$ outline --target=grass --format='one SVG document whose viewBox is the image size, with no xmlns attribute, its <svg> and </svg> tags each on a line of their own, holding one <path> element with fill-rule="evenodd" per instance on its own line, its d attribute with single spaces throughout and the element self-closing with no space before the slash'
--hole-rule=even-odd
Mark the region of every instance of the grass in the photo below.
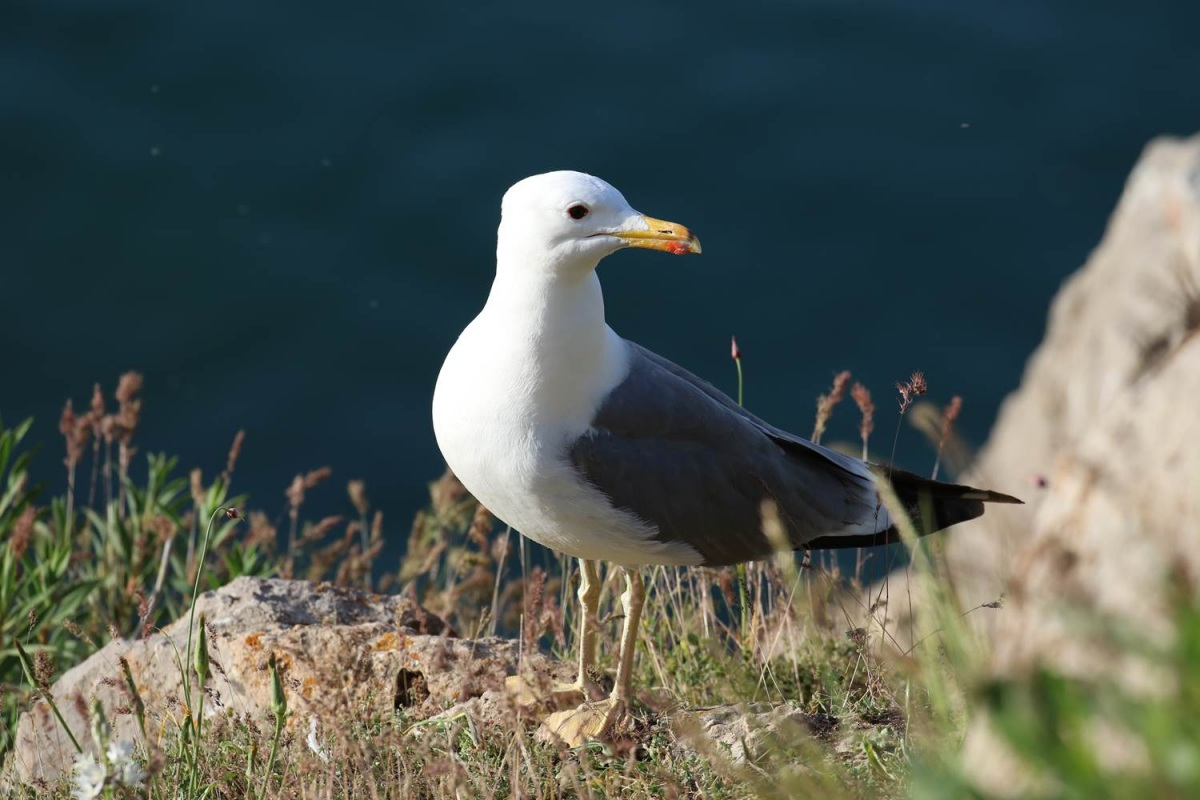
<svg viewBox="0 0 1200 800">
<path fill-rule="evenodd" d="M 748 798 L 989 797 L 971 782 L 963 742 L 969 728 L 982 720 L 1011 753 L 1021 795 L 1053 797 L 1200 797 L 1200 608 L 1185 575 L 1178 578 L 1174 640 L 1154 643 L 1087 609 L 1074 610 L 1099 647 L 1139 656 L 1160 675 L 1160 691 L 1147 697 L 1113 680 L 1073 678 L 1045 667 L 998 679 L 987 672 L 987 649 L 957 605 L 938 548 L 906 529 L 911 564 L 886 602 L 828 559 L 802 563 L 789 554 L 742 569 L 652 569 L 636 670 L 633 723 L 612 741 L 566 752 L 536 739 L 533 727 L 514 717 L 486 725 L 466 713 L 428 720 L 365 705 L 323 730 L 289 722 L 288 692 L 273 659 L 271 707 L 245 713 L 167 715 L 142 707 L 134 687 L 123 709 L 94 708 L 91 737 L 102 756 L 56 784 L 0 788 L 18 797 L 268 798 L 283 797 L 517 797 Z M 206 482 L 198 472 L 180 475 L 177 459 L 151 454 L 140 467 L 132 459 L 140 382 L 126 378 L 117 392 L 118 409 L 107 413 L 100 391 L 86 417 L 64 414 L 69 492 L 45 499 L 29 475 L 28 422 L 0 429 L 0 686 L 3 715 L 0 752 L 10 751 L 17 714 L 46 692 L 57 673 L 81 661 L 112 637 L 137 637 L 190 612 L 195 594 L 241 575 L 308 577 L 369 590 L 406 590 L 465 637 L 506 632 L 570 662 L 576 610 L 570 560 L 545 559 L 481 510 L 450 475 L 431 484 L 431 504 L 413 520 L 404 560 L 393 569 L 379 562 L 385 530 L 361 483 L 350 482 L 346 518 L 303 521 L 304 496 L 327 485 L 327 469 L 299 473 L 289 490 L 289 511 L 277 521 L 245 509 L 246 498 L 232 493 L 240 434 L 224 471 Z M 748 731 L 746 761 L 695 734 L 693 718 L 677 711 L 729 704 L 787 705 L 809 715 L 810 725 Z M 202 617 L 177 662 L 185 681 L 204 688 L 212 659 Z M 892 647 L 886 603 L 908 603 L 911 596 L 924 637 L 911 647 Z M 114 742 L 108 722 L 115 713 L 136 715 L 140 737 L 133 743 Z M 1130 760 L 1115 764 L 1096 733 L 1133 740 Z M 603 575 L 602 608 L 611 608 L 619 587 L 615 573 Z M 619 620 L 605 620 L 602 642 L 613 642 Z M 88 796 L 88 772 L 110 776 Z"/>
</svg>

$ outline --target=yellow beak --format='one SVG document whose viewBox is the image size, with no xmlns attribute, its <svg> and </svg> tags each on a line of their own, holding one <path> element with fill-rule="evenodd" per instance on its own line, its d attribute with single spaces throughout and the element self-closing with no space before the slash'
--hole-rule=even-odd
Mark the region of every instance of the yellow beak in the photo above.
<svg viewBox="0 0 1200 800">
<path fill-rule="evenodd" d="M 664 251 L 678 255 L 702 253 L 700 241 L 688 228 L 675 223 L 644 216 L 643 218 L 649 230 L 626 231 L 614 232 L 613 235 L 623 240 L 626 246 Z"/>
</svg>

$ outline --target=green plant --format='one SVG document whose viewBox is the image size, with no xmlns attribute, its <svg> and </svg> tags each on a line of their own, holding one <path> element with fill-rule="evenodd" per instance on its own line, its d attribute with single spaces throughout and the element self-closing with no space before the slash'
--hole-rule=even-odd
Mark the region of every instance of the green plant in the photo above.
<svg viewBox="0 0 1200 800">
<path fill-rule="evenodd" d="M 23 640 L 32 654 L 43 652 L 74 661 L 81 660 L 89 646 L 85 640 L 67 635 L 67 628 L 84 613 L 90 594 L 99 581 L 93 577 L 74 578 L 73 544 L 68 537 L 45 535 L 44 513 L 33 505 L 40 491 L 29 483 L 28 468 L 33 451 L 20 449 L 33 420 L 28 420 L 10 429 L 0 421 L 0 539 L 0 650 L 0 700 L 3 716 L 3 729 L 0 733 L 0 758 L 9 750 L 18 712 L 27 701 L 32 683 L 25 684 L 18 642 Z"/>
<path fill-rule="evenodd" d="M 181 714 L 145 708 L 127 663 L 120 668 L 141 737 L 136 760 L 127 743 L 112 743 L 98 713 L 94 737 L 105 743 L 100 758 L 83 763 L 94 787 L 143 794 L 146 798 L 277 797 L 679 797 L 750 798 L 985 797 L 967 771 L 961 746 L 969 726 L 984 721 L 1015 758 L 1027 797 L 1191 797 L 1200 794 L 1200 609 L 1187 575 L 1179 577 L 1172 639 L 1150 639 L 1088 609 L 1074 609 L 1073 625 L 1091 632 L 1102 651 L 1138 658 L 1160 681 L 1150 694 L 1113 678 L 1080 677 L 1046 665 L 1000 679 L 988 675 L 988 643 L 968 624 L 936 540 L 918 538 L 882 480 L 880 490 L 899 520 L 909 567 L 892 575 L 912 600 L 918 639 L 889 622 L 886 594 L 839 573 L 836 563 L 813 565 L 788 553 L 735 571 L 657 568 L 650 573 L 632 724 L 614 741 L 566 752 L 537 739 L 527 718 L 515 714 L 482 726 L 468 709 L 426 720 L 390 713 L 371 701 L 324 729 L 300 727 L 289 709 L 286 671 L 272 655 L 267 662 L 272 688 L 271 708 L 206 715 L 205 690 L 220 653 L 210 656 L 206 620 L 199 616 L 177 658 L 185 687 Z M 6 722 L 49 684 L 53 667 L 73 664 L 99 647 L 112 627 L 124 636 L 195 610 L 197 594 L 240 574 L 325 576 L 352 586 L 397 585 L 371 566 L 383 539 L 381 515 L 371 516 L 361 484 L 348 490 L 356 513 L 343 530 L 340 517 L 306 524 L 299 518 L 304 496 L 329 475 L 325 469 L 299 473 L 289 491 L 288 551 L 275 549 L 276 526 L 231 494 L 232 463 L 211 482 L 177 477 L 178 460 L 156 455 L 146 459 L 144 475 L 125 455 L 114 486 L 76 508 L 71 491 L 42 505 L 29 479 L 25 424 L 0 430 L 0 598 L 3 639 L 0 666 Z M 572 658 L 567 632 L 575 627 L 570 560 L 535 559 L 447 474 L 430 486 L 431 503 L 415 520 L 397 584 L 466 635 L 520 631 L 524 645 Z M 676 740 L 689 732 L 674 711 L 745 702 L 802 711 L 810 722 L 747 732 L 757 742 L 743 762 L 700 735 L 685 749 Z M 1097 729 L 1133 742 L 1129 761 L 1115 764 L 1096 740 Z M 875 407 L 857 384 L 851 393 L 864 418 L 859 430 L 864 453 Z M 602 574 L 602 607 L 614 602 L 614 575 Z M 617 619 L 605 618 L 602 635 L 611 640 Z M 78 457 L 80 422 L 75 417 L 70 429 Z M 820 411 L 828 419 L 838 383 Z M 65 794 L 68 779 L 44 792 Z M 949 428 L 936 430 L 939 452 Z"/>
<path fill-rule="evenodd" d="M 76 415 L 68 402 L 59 425 L 66 443 L 67 491 L 40 505 L 41 487 L 29 474 L 33 451 L 25 446 L 31 419 L 9 428 L 0 422 L 0 737 L 0 761 L 9 752 L 19 712 L 31 700 L 34 685 L 26 681 L 15 643 L 21 642 L 49 681 L 55 670 L 72 667 L 113 637 L 140 637 L 183 614 L 198 591 L 216 588 L 241 575 L 262 576 L 293 573 L 297 564 L 316 566 L 309 574 L 316 580 L 344 566 L 332 552 L 368 563 L 381 545 L 382 534 L 377 524 L 365 539 L 374 550 L 368 553 L 340 546 L 344 537 L 326 546 L 332 526 L 320 528 L 303 523 L 305 534 L 295 548 L 279 553 L 274 528 L 262 514 L 250 514 L 249 534 L 239 537 L 236 519 L 215 516 L 219 509 L 244 506 L 247 497 L 231 493 L 232 477 L 244 435 L 236 435 L 224 471 L 206 483 L 197 469 L 187 479 L 180 475 L 178 458 L 152 453 L 146 456 L 144 473 L 134 461 L 132 443 L 141 410 L 140 377 L 128 372 L 118 383 L 118 410 L 107 414 L 103 394 L 97 385 L 88 414 Z M 85 503 L 76 478 L 87 474 L 90 449 L 91 483 Z M 212 519 L 217 522 L 203 532 L 200 523 Z M 354 580 L 371 571 L 359 565 Z M 301 499 L 292 507 L 298 517 Z"/>
</svg>

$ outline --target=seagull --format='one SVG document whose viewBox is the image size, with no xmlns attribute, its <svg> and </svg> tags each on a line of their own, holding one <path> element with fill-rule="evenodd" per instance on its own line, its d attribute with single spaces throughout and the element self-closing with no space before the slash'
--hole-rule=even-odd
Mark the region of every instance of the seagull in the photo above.
<svg viewBox="0 0 1200 800">
<path fill-rule="evenodd" d="M 597 264 L 620 249 L 642 248 L 680 255 L 701 253 L 700 241 L 687 227 L 637 213 L 616 188 L 595 177 L 569 170 L 526 177 L 503 195 L 496 253 L 496 275 L 485 305 L 449 351 L 437 380 L 432 407 L 435 436 L 446 462 L 468 491 L 500 520 L 542 545 L 580 559 L 578 678 L 564 689 L 586 695 L 586 681 L 596 659 L 600 560 L 620 566 L 624 574 L 623 623 L 614 686 L 608 698 L 549 716 L 544 723 L 569 745 L 604 736 L 630 707 L 632 665 L 645 591 L 639 568 L 650 565 L 722 566 L 766 558 L 776 550 L 763 532 L 763 502 L 773 502 L 793 550 L 871 546 L 899 540 L 894 518 L 882 502 L 875 482 L 882 468 L 823 447 L 764 422 L 688 370 L 618 335 L 606 323 Z M 898 470 L 886 470 L 898 497 L 924 534 L 982 515 L 985 502 L 1016 503 L 1020 500 L 995 492 L 938 482 Z"/>
</svg>

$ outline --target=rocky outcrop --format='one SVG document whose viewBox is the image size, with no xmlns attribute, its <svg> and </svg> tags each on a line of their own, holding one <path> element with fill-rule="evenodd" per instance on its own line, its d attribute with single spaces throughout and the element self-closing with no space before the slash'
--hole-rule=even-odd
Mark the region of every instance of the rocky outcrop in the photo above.
<svg viewBox="0 0 1200 800">
<path fill-rule="evenodd" d="M 281 667 L 290 713 L 289 724 L 307 732 L 313 719 L 320 719 L 322 731 L 332 729 L 351 715 L 388 717 L 400 709 L 412 718 L 430 717 L 450 705 L 502 688 L 506 677 L 518 672 L 519 643 L 504 639 L 459 640 L 440 620 L 403 597 L 377 595 L 299 581 L 240 578 L 219 590 L 202 595 L 197 602 L 197 621 L 203 614 L 208 624 L 213 666 L 203 705 L 206 716 L 231 712 L 261 718 L 270 715 L 269 655 L 274 654 Z M 87 708 L 99 697 L 111 719 L 115 739 L 133 742 L 139 735 L 133 715 L 114 713 L 132 702 L 124 687 L 118 659 L 127 659 L 146 709 L 148 730 L 173 730 L 185 712 L 178 658 L 185 652 L 189 620 L 185 617 L 144 640 L 115 640 L 58 679 L 51 691 L 80 744 L 90 745 Z M 53 781 L 74 762 L 75 750 L 43 700 L 22 716 L 5 774 L 25 783 L 37 779 Z M 521 666 L 563 680 L 571 669 L 536 654 L 524 654 Z M 195 691 L 187 704 L 199 709 L 199 693 Z"/>
<path fill-rule="evenodd" d="M 1159 639 L 1170 635 L 1171 592 L 1200 588 L 1200 328 L 1200 136 L 1189 140 L 1161 139 L 1151 144 L 1133 171 L 1103 239 L 1085 266 L 1068 280 L 1053 303 L 1045 340 L 1030 360 L 1020 387 L 1007 401 L 970 480 L 981 485 L 1026 483 L 1028 506 L 989 515 L 946 540 L 951 566 L 967 607 L 1005 595 L 1003 612 L 990 614 L 994 644 L 993 667 L 999 674 L 1013 673 L 1039 662 L 1084 678 L 1102 672 L 1129 684 L 1148 683 L 1134 656 L 1119 651 L 1101 652 L 1079 624 L 1079 611 Z M 971 739 L 969 752 L 982 782 L 1013 791 L 1012 772 L 978 734 Z"/>
<path fill-rule="evenodd" d="M 1123 615 L 1151 626 L 1162 617 L 1165 572 L 1180 569 L 1195 582 L 1200 564 L 1200 456 L 1200 404 L 1195 401 L 1200 376 L 1200 138 L 1160 139 L 1150 144 L 1132 172 L 1104 236 L 1084 267 L 1067 279 L 1051 306 L 1045 338 L 1029 360 L 1020 385 L 1004 402 L 988 441 L 962 481 L 1019 495 L 1026 505 L 992 507 L 982 516 L 940 538 L 962 607 L 975 610 L 968 619 L 994 638 L 1000 662 L 1026 662 L 1057 647 L 1063 632 L 1053 630 L 1045 607 L 1071 603 Z M 895 602 L 886 610 L 888 626 L 902 649 L 932 632 L 930 625 L 913 627 L 909 605 Z M 1003 611 L 978 607 L 1003 599 Z"/>
<path fill-rule="evenodd" d="M 1002 659 L 1015 659 L 1046 649 L 1043 603 L 1071 597 L 1092 606 L 1153 620 L 1168 570 L 1182 569 L 1195 579 L 1200 571 L 1200 402 L 1200 162 L 1200 136 L 1189 140 L 1161 139 L 1151 144 L 1133 171 L 1103 239 L 1085 266 L 1068 280 L 1053 303 L 1045 339 L 1030 360 L 1019 389 L 1008 398 L 970 479 L 978 484 L 1025 485 L 1027 506 L 989 515 L 946 540 L 953 569 L 968 606 L 1007 594 L 1007 612 L 990 617 L 1023 633 L 997 639 Z"/>
</svg>

